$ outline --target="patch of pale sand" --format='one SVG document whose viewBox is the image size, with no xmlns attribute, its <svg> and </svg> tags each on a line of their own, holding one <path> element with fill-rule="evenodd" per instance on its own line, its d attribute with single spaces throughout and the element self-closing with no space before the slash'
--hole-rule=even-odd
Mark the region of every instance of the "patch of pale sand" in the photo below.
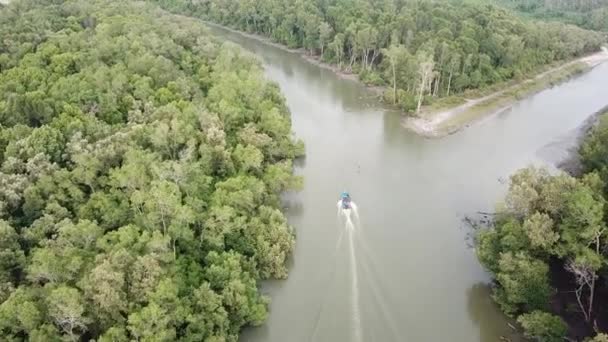
<svg viewBox="0 0 608 342">
<path fill-rule="evenodd" d="M 439 136 L 443 133 L 438 130 L 441 125 L 455 116 L 480 103 L 489 100 L 517 87 L 521 86 L 521 84 L 530 82 L 541 78 L 550 73 L 555 72 L 579 62 L 585 63 L 591 67 L 596 66 L 608 60 L 608 48 L 602 46 L 602 50 L 594 54 L 577 59 L 546 71 L 520 83 L 486 96 L 474 99 L 467 99 L 465 103 L 449 109 L 434 113 L 430 113 L 423 117 L 413 117 L 404 119 L 404 125 L 420 135 L 431 137 Z M 494 109 L 488 112 L 493 113 Z"/>
</svg>

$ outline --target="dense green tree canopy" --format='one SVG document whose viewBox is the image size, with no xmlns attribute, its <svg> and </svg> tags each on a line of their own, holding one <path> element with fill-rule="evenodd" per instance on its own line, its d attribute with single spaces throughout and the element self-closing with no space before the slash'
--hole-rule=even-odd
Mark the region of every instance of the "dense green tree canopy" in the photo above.
<svg viewBox="0 0 608 342">
<path fill-rule="evenodd" d="M 138 341 L 235 341 L 242 326 L 260 324 L 266 319 L 268 298 L 258 293 L 257 280 L 287 277 L 286 260 L 293 249 L 294 237 L 279 206 L 281 192 L 300 187 L 300 179 L 292 175 L 292 160 L 304 150 L 292 137 L 290 115 L 277 86 L 264 80 L 259 63 L 233 45 L 217 43 L 197 21 L 170 15 L 149 4 L 100 0 L 91 1 L 21 0 L 0 9 L 0 201 L 0 334 L 3 340 L 57 341 L 61 340 Z"/>
<path fill-rule="evenodd" d="M 528 15 L 543 19 L 552 19 L 574 24 L 589 29 L 604 31 L 608 32 L 608 0 L 491 0 L 500 5 L 504 5 L 511 8 Z M 478 0 L 469 0 L 472 1 L 480 1 Z"/>
<path fill-rule="evenodd" d="M 525 21 L 496 6 L 476 5 L 447 1 L 410 0 L 332 0 L 322 1 L 300 0 L 153 0 L 169 10 L 188 15 L 195 15 L 214 22 L 244 31 L 261 34 L 292 48 L 302 48 L 345 71 L 358 73 L 364 82 L 390 86 L 391 90 L 386 93 L 386 99 L 408 110 L 418 109 L 422 103 L 470 89 L 477 89 L 503 81 L 524 78 L 548 63 L 569 59 L 598 50 L 603 38 L 600 34 L 564 24 Z"/>
<path fill-rule="evenodd" d="M 508 192 L 491 225 L 478 231 L 476 237 L 476 252 L 480 262 L 495 276 L 496 284 L 494 298 L 507 314 L 517 317 L 527 336 L 540 341 L 561 341 L 567 333 L 578 341 L 589 335 L 598 327 L 604 327 L 608 318 L 604 312 L 608 263 L 607 192 L 608 176 L 608 117 L 603 117 L 585 140 L 580 150 L 584 173 L 576 178 L 562 172 L 552 175 L 546 169 L 526 168 L 512 175 Z M 568 326 L 577 325 L 578 329 L 568 332 Z M 605 339 L 605 335 L 600 335 L 593 340 L 601 341 Z M 559 302 L 569 303 L 560 308 Z M 578 322 L 584 322 L 582 331 Z"/>
</svg>

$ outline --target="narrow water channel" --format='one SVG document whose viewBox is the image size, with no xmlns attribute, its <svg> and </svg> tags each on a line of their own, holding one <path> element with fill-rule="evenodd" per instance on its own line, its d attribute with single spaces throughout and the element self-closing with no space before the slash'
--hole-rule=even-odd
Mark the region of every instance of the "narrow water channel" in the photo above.
<svg viewBox="0 0 608 342">
<path fill-rule="evenodd" d="M 589 115 L 608 104 L 608 62 L 568 82 L 544 91 L 518 104 L 511 109 L 444 139 L 430 140 L 416 136 L 401 127 L 399 114 L 383 109 L 362 86 L 305 61 L 300 56 L 218 28 L 212 28 L 212 32 L 253 52 L 263 61 L 268 77 L 279 84 L 291 111 L 295 133 L 305 141 L 307 156 L 296 171 L 305 177 L 304 190 L 287 198 L 289 220 L 296 230 L 297 242 L 288 280 L 265 282 L 262 289 L 272 297 L 270 318 L 264 326 L 245 330 L 242 341 L 296 342 L 301 341 L 499 341 L 500 335 L 518 340 L 505 318 L 490 299 L 487 275 L 476 261 L 473 250 L 467 247 L 467 232 L 462 223 L 462 216 L 482 210 L 491 211 L 506 189 L 500 181 L 517 169 L 533 163 L 553 165 L 567 154 L 562 147 Z M 349 190 L 358 208 L 359 218 L 353 230 L 345 229 L 344 220 L 337 217 L 336 203 L 342 190 Z"/>
</svg>

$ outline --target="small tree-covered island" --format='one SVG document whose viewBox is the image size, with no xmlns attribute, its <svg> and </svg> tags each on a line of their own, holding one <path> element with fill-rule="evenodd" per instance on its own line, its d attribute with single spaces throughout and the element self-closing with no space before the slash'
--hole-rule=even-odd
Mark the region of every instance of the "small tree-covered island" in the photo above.
<svg viewBox="0 0 608 342">
<path fill-rule="evenodd" d="M 301 180 L 292 175 L 292 160 L 303 153 L 303 146 L 292 138 L 290 116 L 278 87 L 264 80 L 259 63 L 235 46 L 216 42 L 198 21 L 172 16 L 150 4 L 112 1 L 19 0 L 0 10 L 0 216 L 0 339 L 4 341 L 236 341 L 242 326 L 261 324 L 266 318 L 269 299 L 258 291 L 257 280 L 287 277 L 286 260 L 294 246 L 294 235 L 279 207 L 279 193 L 300 187 Z"/>
</svg>

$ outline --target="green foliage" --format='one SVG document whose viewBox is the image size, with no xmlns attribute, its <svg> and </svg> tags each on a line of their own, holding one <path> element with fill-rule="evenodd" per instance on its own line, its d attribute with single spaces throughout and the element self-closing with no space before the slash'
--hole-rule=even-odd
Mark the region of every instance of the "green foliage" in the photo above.
<svg viewBox="0 0 608 342">
<path fill-rule="evenodd" d="M 604 115 L 600 115 L 598 123 L 589 136 L 583 143 L 580 149 L 581 159 L 583 166 L 584 172 L 597 172 L 604 184 L 608 184 L 608 166 L 606 162 L 608 159 L 608 116 Z M 604 190 L 604 194 L 608 194 L 608 188 Z"/>
<path fill-rule="evenodd" d="M 603 31 L 608 31 L 608 1 L 604 0 L 596 0 L 592 1 L 578 0 L 565 1 L 555 0 L 492 0 L 497 4 L 502 5 L 531 16 L 541 19 L 548 19 L 560 21 L 577 25 L 589 29 Z"/>
<path fill-rule="evenodd" d="M 5 283 L 17 278 L 25 265 L 26 262 L 24 253 L 18 241 L 19 237 L 17 233 L 6 221 L 0 221 L 0 283 Z"/>
<path fill-rule="evenodd" d="M 592 339 L 586 340 L 589 342 L 608 342 L 608 335 L 601 333 L 600 333 L 597 335 Z"/>
<path fill-rule="evenodd" d="M 551 292 L 548 275 L 548 267 L 544 262 L 534 259 L 522 252 L 515 254 L 507 252 L 500 255 L 498 266 L 497 281 L 501 286 L 494 297 L 508 315 L 522 310 L 527 311 L 541 309 L 545 307 Z"/>
<path fill-rule="evenodd" d="M 294 236 L 280 208 L 280 193 L 301 187 L 301 179 L 292 174 L 293 159 L 303 154 L 303 145 L 292 138 L 290 114 L 277 86 L 264 80 L 260 64 L 234 45 L 215 42 L 199 22 L 170 15 L 149 4 L 103 0 L 87 1 L 22 0 L 0 8 L 0 181 L 0 334 L 7 340 L 55 341 L 89 339 L 100 341 L 236 341 L 241 327 L 261 324 L 266 318 L 269 299 L 258 292 L 259 279 L 287 277 L 286 261 L 294 247 Z M 327 46 L 332 29 L 327 23 L 318 38 Z"/>
<path fill-rule="evenodd" d="M 594 128 L 581 147 L 581 159 L 585 172 L 577 178 L 561 172 L 552 175 L 547 170 L 531 167 L 520 170 L 511 176 L 507 195 L 490 227 L 478 231 L 476 235 L 476 252 L 480 263 L 494 275 L 496 282 L 494 298 L 508 315 L 519 315 L 518 322 L 523 326 L 527 336 L 540 341 L 561 341 L 567 332 L 567 327 L 561 318 L 542 311 L 548 309 L 552 296 L 564 296 L 550 288 L 550 277 L 556 277 L 558 285 L 567 279 L 576 300 L 569 303 L 577 306 L 583 320 L 590 326 L 597 315 L 596 289 L 599 280 L 605 281 L 606 265 L 608 265 L 606 199 L 607 164 L 606 149 L 608 142 L 606 119 L 602 117 L 599 124 Z M 552 265 L 550 273 L 548 265 Z"/>
<path fill-rule="evenodd" d="M 525 21 L 496 6 L 489 6 L 483 0 L 480 4 L 458 1 L 393 0 L 389 1 L 355 0 L 309 1 L 281 0 L 215 0 L 203 1 L 175 0 L 150 0 L 174 12 L 198 17 L 243 31 L 260 34 L 291 48 L 302 48 L 345 71 L 359 74 L 363 82 L 375 85 L 390 85 L 394 92 L 386 99 L 408 111 L 418 110 L 418 102 L 427 95 L 431 98 L 445 97 L 472 89 L 476 89 L 527 75 L 552 62 L 569 59 L 598 50 L 604 39 L 600 34 L 564 24 Z M 225 79 L 227 83 L 234 82 L 237 76 Z M 429 56 L 422 60 L 417 56 Z M 397 96 L 397 89 L 402 93 Z"/>
<path fill-rule="evenodd" d="M 539 311 L 533 311 L 533 312 L 519 316 L 517 320 L 523 327 L 525 336 L 534 340 L 544 342 L 562 342 L 567 332 L 567 327 L 565 323 L 561 318 L 545 312 Z"/>
<path fill-rule="evenodd" d="M 51 291 L 50 295 L 47 299 L 48 314 L 50 319 L 69 337 L 73 340 L 87 329 L 86 325 L 89 320 L 84 315 L 85 308 L 81 294 L 78 290 L 67 286 L 61 286 Z"/>
<path fill-rule="evenodd" d="M 529 239 L 531 247 L 543 251 L 551 251 L 553 246 L 559 239 L 559 234 L 553 230 L 553 220 L 546 214 L 541 214 L 537 212 L 524 221 L 523 228 Z"/>
</svg>

